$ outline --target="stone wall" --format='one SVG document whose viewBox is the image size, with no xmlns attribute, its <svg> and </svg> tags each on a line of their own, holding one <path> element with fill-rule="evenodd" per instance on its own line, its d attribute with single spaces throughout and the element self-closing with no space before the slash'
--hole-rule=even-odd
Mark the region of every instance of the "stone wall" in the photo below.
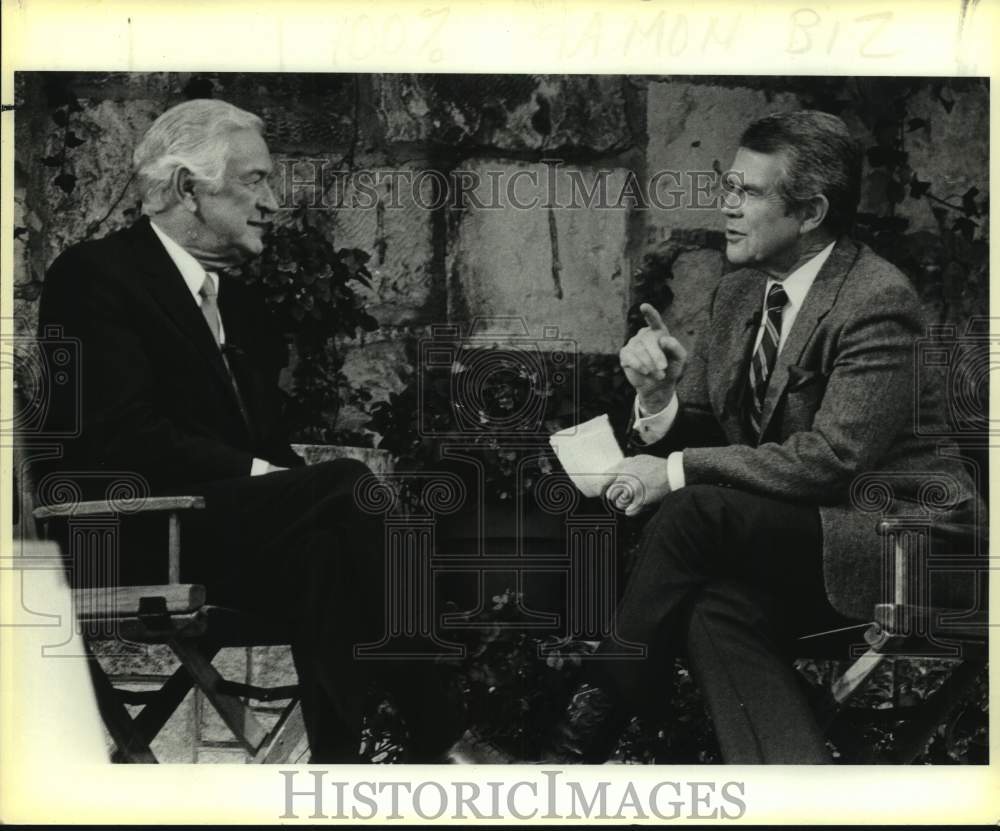
<svg viewBox="0 0 1000 831">
<path fill-rule="evenodd" d="M 907 220 L 890 246 L 881 232 L 883 247 L 922 251 L 916 262 L 903 263 L 921 287 L 937 320 L 986 311 L 985 219 L 955 208 L 985 212 L 988 189 L 988 84 L 978 80 L 569 76 L 350 75 L 61 73 L 18 75 L 16 87 L 15 314 L 19 330 L 31 331 L 45 268 L 61 249 L 87 235 L 99 236 L 135 218 L 139 204 L 129 182 L 129 158 L 136 139 L 159 112 L 187 97 L 214 95 L 260 114 L 267 123 L 267 140 L 278 162 L 274 186 L 287 203 L 313 200 L 315 218 L 338 245 L 371 251 L 374 282 L 365 297 L 382 330 L 345 345 L 347 377 L 381 401 L 413 380 L 413 342 L 439 322 L 467 323 L 477 317 L 521 317 L 532 337 L 552 326 L 586 353 L 614 354 L 624 340 L 626 310 L 636 301 L 636 276 L 646 264 L 645 285 L 669 280 L 674 303 L 667 319 L 687 343 L 699 328 L 706 301 L 723 270 L 721 217 L 697 190 L 713 170 L 728 166 L 742 127 L 766 112 L 814 106 L 840 113 L 869 151 L 862 209 L 877 218 Z M 574 193 L 578 202 L 602 179 L 607 197 L 588 206 L 561 207 Z M 657 175 L 673 194 L 657 207 L 646 184 Z M 364 427 L 365 413 L 348 405 L 340 414 L 345 429 Z M 950 238 L 955 220 L 971 217 L 957 254 Z M 398 181 L 432 169 L 452 178 L 423 177 L 415 187 Z M 53 181 L 66 172 L 76 179 L 68 194 Z M 68 107 L 68 124 L 56 123 L 70 93 L 80 104 Z M 912 178 L 929 185 L 929 194 L 909 195 Z M 516 181 L 515 198 L 534 207 L 512 205 L 505 184 Z M 494 179 L 505 185 L 492 200 L 489 185 Z M 683 249 L 664 258 L 657 255 L 680 242 Z M 886 149 L 905 152 L 885 165 Z M 69 131 L 72 145 L 58 158 Z"/>
</svg>

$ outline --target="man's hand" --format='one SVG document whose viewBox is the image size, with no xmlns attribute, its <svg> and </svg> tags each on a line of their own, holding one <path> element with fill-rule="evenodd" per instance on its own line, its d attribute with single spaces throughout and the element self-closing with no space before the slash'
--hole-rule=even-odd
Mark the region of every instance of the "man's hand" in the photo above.
<svg viewBox="0 0 1000 831">
<path fill-rule="evenodd" d="M 639 330 L 620 351 L 620 363 L 629 382 L 636 391 L 641 409 L 648 414 L 658 412 L 668 405 L 674 394 L 677 381 L 681 378 L 687 358 L 687 352 L 679 341 L 670 335 L 658 311 L 651 304 L 645 303 L 639 307 L 648 325 Z"/>
<path fill-rule="evenodd" d="M 649 455 L 637 455 L 625 459 L 613 469 L 617 476 L 605 489 L 605 496 L 613 506 L 630 517 L 649 507 L 659 503 L 671 489 L 669 484 L 666 459 Z"/>
</svg>

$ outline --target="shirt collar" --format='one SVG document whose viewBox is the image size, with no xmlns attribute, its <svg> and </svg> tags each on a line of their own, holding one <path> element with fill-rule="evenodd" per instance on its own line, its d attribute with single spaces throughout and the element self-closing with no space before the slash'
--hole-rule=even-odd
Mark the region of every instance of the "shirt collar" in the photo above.
<svg viewBox="0 0 1000 831">
<path fill-rule="evenodd" d="M 818 273 L 832 252 L 835 243 L 832 242 L 813 257 L 807 261 L 781 281 L 772 278 L 768 279 L 765 291 L 765 298 L 771 286 L 779 282 L 787 294 L 788 304 L 797 308 L 801 306 Z"/>
<path fill-rule="evenodd" d="M 152 221 L 150 221 L 150 226 L 161 242 L 180 273 L 196 302 L 200 305 L 201 301 L 200 293 L 205 279 L 206 273 L 212 280 L 218 293 L 219 280 L 218 275 L 213 272 L 207 272 L 194 257 Z"/>
</svg>

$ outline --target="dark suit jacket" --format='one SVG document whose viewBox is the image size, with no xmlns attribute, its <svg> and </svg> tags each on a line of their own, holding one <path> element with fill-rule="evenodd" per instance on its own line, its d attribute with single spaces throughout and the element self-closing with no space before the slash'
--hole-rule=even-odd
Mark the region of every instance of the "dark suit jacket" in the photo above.
<svg viewBox="0 0 1000 831">
<path fill-rule="evenodd" d="M 772 372 L 762 412 L 762 434 L 759 446 L 749 431 L 745 415 L 748 365 L 767 276 L 756 269 L 741 269 L 724 276 L 713 299 L 708 325 L 693 350 L 677 392 L 681 407 L 670 433 L 653 447 L 634 450 L 662 454 L 683 448 L 686 484 L 720 484 L 794 502 L 819 506 L 822 525 L 825 582 L 832 605 L 852 618 L 869 619 L 882 591 L 882 539 L 875 532 L 883 513 L 921 515 L 938 519 L 969 521 L 984 517 L 972 479 L 961 463 L 940 454 L 937 443 L 914 435 L 918 395 L 922 419 L 943 422 L 942 389 L 915 371 L 915 340 L 925 333 L 921 307 L 908 278 L 868 248 L 843 238 L 836 244 L 805 299 Z M 934 511 L 926 510 L 935 498 L 930 491 L 921 505 L 920 488 L 933 481 L 945 495 Z"/>
<path fill-rule="evenodd" d="M 62 327 L 64 336 L 80 340 L 79 363 L 69 369 L 79 377 L 80 435 L 67 443 L 61 470 L 133 471 L 147 478 L 154 492 L 173 490 L 196 483 L 249 475 L 253 456 L 283 466 L 299 466 L 303 461 L 291 451 L 281 423 L 282 400 L 276 379 L 288 356 L 263 302 L 248 287 L 221 276 L 218 302 L 225 329 L 229 358 L 250 418 L 245 422 L 220 352 L 188 288 L 145 217 L 130 228 L 70 248 L 55 260 L 46 277 L 39 310 L 40 332 L 53 325 Z M 46 419 L 52 430 L 64 429 L 75 417 L 72 385 L 55 389 Z"/>
</svg>

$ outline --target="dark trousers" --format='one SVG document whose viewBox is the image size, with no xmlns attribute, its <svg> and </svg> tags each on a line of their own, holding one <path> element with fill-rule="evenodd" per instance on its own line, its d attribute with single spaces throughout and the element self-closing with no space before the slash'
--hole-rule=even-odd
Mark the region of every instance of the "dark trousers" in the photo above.
<svg viewBox="0 0 1000 831">
<path fill-rule="evenodd" d="M 368 682 L 374 677 L 392 690 L 409 729 L 414 761 L 446 749 L 457 729 L 458 713 L 448 702 L 435 667 L 424 661 L 392 662 L 355 659 L 354 646 L 378 641 L 384 631 L 384 530 L 381 516 L 366 513 L 356 506 L 354 491 L 357 481 L 370 472 L 360 461 L 340 460 L 261 476 L 222 481 L 185 490 L 206 496 L 206 511 L 197 513 L 184 529 L 182 579 L 206 584 L 210 603 L 237 607 L 290 626 L 294 660 L 300 683 L 303 709 L 313 762 L 357 762 L 364 700 Z"/>
<path fill-rule="evenodd" d="M 823 580 L 821 530 L 817 508 L 790 504 L 727 487 L 694 485 L 668 495 L 646 527 L 617 612 L 617 638 L 646 646 L 647 658 L 638 660 L 617 657 L 614 643 L 601 644 L 594 680 L 609 686 L 636 710 L 650 706 L 650 688 L 676 655 L 686 654 L 692 674 L 705 696 L 725 762 L 739 764 L 772 763 L 827 763 L 832 761 L 792 663 L 795 637 L 845 622 L 828 604 Z"/>
</svg>

